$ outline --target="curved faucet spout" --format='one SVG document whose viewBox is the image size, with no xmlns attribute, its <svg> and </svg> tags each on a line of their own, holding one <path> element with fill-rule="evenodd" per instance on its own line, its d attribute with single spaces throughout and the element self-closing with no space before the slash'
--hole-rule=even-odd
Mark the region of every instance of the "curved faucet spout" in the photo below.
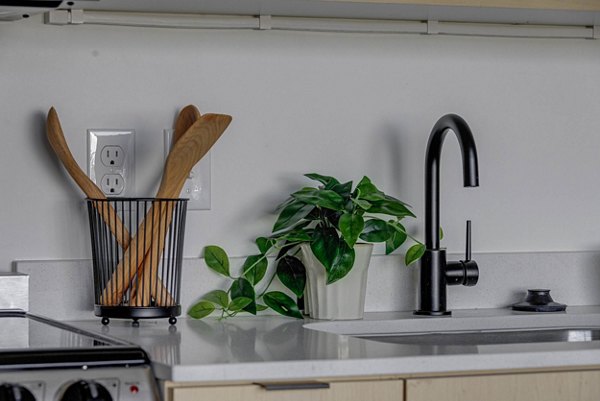
<svg viewBox="0 0 600 401">
<path fill-rule="evenodd" d="M 467 223 L 467 254 L 465 260 L 447 262 L 446 257 L 446 251 L 440 248 L 439 188 L 440 162 L 442 146 L 446 135 L 449 130 L 454 132 L 459 141 L 463 162 L 464 186 L 478 186 L 478 163 L 476 147 L 470 128 L 462 118 L 454 114 L 448 114 L 439 119 L 434 126 L 429 138 L 426 154 L 425 175 L 425 241 L 426 249 L 421 260 L 420 273 L 419 296 L 420 307 L 414 313 L 418 315 L 433 316 L 446 316 L 452 313 L 446 309 L 446 285 L 459 285 L 472 286 L 477 283 L 479 272 L 477 263 L 470 259 L 470 223 Z"/>
<path fill-rule="evenodd" d="M 466 121 L 456 114 L 447 114 L 440 118 L 432 129 L 427 146 L 425 170 L 425 244 L 427 249 L 437 250 L 440 246 L 439 241 L 440 222 L 439 215 L 439 182 L 441 150 L 446 135 L 449 130 L 454 132 L 459 142 L 463 161 L 463 175 L 465 187 L 475 187 L 479 186 L 477 152 L 474 139 L 470 129 Z"/>
</svg>

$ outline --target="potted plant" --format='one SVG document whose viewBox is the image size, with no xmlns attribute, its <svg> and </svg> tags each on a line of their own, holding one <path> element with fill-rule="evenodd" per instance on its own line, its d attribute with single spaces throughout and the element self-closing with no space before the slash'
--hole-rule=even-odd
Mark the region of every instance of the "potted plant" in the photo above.
<svg viewBox="0 0 600 401">
<path fill-rule="evenodd" d="M 293 193 L 278 209 L 278 216 L 270 236 L 256 238 L 256 244 L 259 252 L 248 257 L 245 261 L 239 277 L 232 276 L 229 267 L 229 259 L 224 250 L 216 246 L 207 246 L 204 250 L 206 264 L 211 269 L 233 280 L 228 290 L 211 291 L 189 309 L 188 315 L 198 318 L 206 316 L 216 309 L 221 310 L 221 317 L 232 316 L 242 311 L 253 313 L 270 308 L 282 315 L 302 318 L 298 301 L 307 298 L 305 304 L 311 317 L 330 319 L 362 318 L 367 269 L 373 243 L 385 243 L 386 254 L 390 254 L 409 239 L 415 242 L 407 251 L 405 257 L 405 265 L 413 263 L 423 255 L 425 248 L 423 244 L 408 234 L 401 222 L 406 217 L 415 217 L 407 204 L 382 192 L 365 176 L 354 188 L 352 181 L 343 183 L 335 178 L 318 174 L 306 174 L 306 177 L 321 183 L 316 187 L 305 187 Z M 296 296 L 297 301 L 281 291 L 268 291 L 275 277 Z M 276 267 L 264 285 L 268 265 L 267 257 L 271 255 L 276 255 Z M 327 296 L 334 297 L 336 301 L 327 301 Z M 346 308 L 354 303 L 354 311 Z M 358 285 L 352 289 L 351 284 Z"/>
</svg>

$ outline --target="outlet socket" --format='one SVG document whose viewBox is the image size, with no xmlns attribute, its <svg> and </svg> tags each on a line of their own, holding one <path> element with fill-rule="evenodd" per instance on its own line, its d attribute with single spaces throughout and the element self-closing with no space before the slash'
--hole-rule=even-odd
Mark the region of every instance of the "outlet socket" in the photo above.
<svg viewBox="0 0 600 401">
<path fill-rule="evenodd" d="M 106 196 L 115 197 L 123 197 L 132 196 L 134 188 L 135 144 L 135 130 L 127 129 L 88 129 L 88 175 L 92 181 L 96 183 L 102 190 Z"/>
<path fill-rule="evenodd" d="M 125 153 L 121 147 L 112 145 L 107 145 L 102 148 L 101 153 L 101 161 L 104 166 L 109 167 L 122 167 L 124 160 Z"/>
<path fill-rule="evenodd" d="M 121 194 L 124 190 L 125 184 L 123 177 L 119 174 L 107 174 L 102 177 L 101 182 L 101 188 L 104 193 L 111 196 L 117 196 Z"/>
<path fill-rule="evenodd" d="M 209 152 L 194 166 L 187 179 L 179 197 L 188 199 L 187 210 L 209 210 L 211 207 L 211 158 Z M 167 158 L 172 142 L 173 129 L 164 129 L 164 139 L 165 159 Z"/>
</svg>

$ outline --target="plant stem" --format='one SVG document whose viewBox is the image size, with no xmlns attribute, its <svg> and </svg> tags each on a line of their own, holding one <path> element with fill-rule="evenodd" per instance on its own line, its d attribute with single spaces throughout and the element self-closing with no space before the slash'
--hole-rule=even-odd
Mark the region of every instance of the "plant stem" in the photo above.
<svg viewBox="0 0 600 401">
<path fill-rule="evenodd" d="M 276 275 L 276 270 L 271 277 L 267 285 L 262 292 L 256 299 L 259 299 L 263 297 L 269 288 L 273 281 Z"/>
<path fill-rule="evenodd" d="M 405 230 L 403 226 L 400 225 L 400 227 L 396 227 L 396 229 L 398 229 L 403 232 L 403 233 L 407 235 L 407 237 L 411 239 L 415 242 L 419 244 L 423 245 L 423 243 L 408 233 L 407 230 Z"/>
</svg>

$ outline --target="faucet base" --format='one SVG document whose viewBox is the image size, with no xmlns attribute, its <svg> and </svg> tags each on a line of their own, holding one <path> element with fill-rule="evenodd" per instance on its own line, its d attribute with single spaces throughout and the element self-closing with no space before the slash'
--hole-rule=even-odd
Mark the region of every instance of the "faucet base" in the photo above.
<svg viewBox="0 0 600 401">
<path fill-rule="evenodd" d="M 450 316 L 452 312 L 450 311 L 435 311 L 419 310 L 415 310 L 417 311 L 413 311 L 414 315 L 429 316 Z"/>
<path fill-rule="evenodd" d="M 431 317 L 448 315 L 452 312 L 446 310 L 446 279 L 445 275 L 446 261 L 446 253 L 445 249 L 427 249 L 421 259 L 419 287 L 419 302 L 418 309 L 414 312 L 416 315 L 431 316 Z"/>
</svg>

